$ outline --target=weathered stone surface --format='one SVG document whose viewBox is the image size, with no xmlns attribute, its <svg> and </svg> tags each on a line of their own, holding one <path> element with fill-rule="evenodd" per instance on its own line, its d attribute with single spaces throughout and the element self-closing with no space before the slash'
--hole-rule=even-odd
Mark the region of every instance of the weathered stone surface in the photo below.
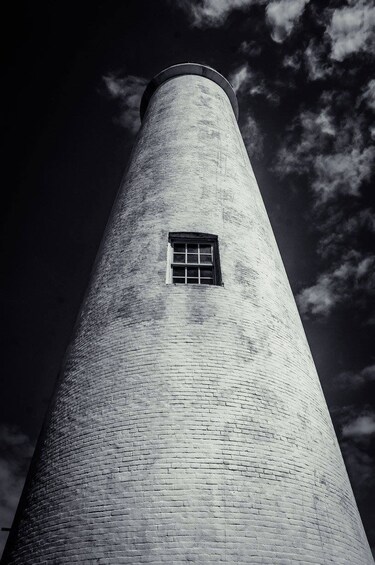
<svg viewBox="0 0 375 565">
<path fill-rule="evenodd" d="M 161 85 L 151 99 L 123 186 L 113 210 L 62 375 L 7 552 L 6 564 L 167 564 L 200 563 L 370 565 L 372 559 L 307 342 L 257 184 L 227 94 L 207 77 L 177 76 Z M 166 285 L 168 232 L 204 232 L 218 235 L 224 286 Z"/>
</svg>

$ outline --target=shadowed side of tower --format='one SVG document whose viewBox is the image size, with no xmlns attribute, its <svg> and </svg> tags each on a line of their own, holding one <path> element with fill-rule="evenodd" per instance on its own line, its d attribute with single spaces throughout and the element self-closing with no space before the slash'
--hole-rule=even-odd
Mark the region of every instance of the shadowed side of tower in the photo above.
<svg viewBox="0 0 375 565">
<path fill-rule="evenodd" d="M 84 563 L 122 564 L 198 562 L 202 564 L 229 563 L 370 565 L 372 559 L 307 342 L 264 206 L 235 118 L 236 99 L 229 85 L 218 72 L 201 65 L 187 64 L 169 68 L 154 79 L 143 98 L 143 124 L 109 222 L 66 361 L 6 551 L 5 564 Z"/>
</svg>

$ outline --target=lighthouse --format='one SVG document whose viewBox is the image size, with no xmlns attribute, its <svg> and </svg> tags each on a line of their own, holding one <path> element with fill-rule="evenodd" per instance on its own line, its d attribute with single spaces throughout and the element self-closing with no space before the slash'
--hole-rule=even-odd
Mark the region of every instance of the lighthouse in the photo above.
<svg viewBox="0 0 375 565">
<path fill-rule="evenodd" d="M 200 64 L 187 63 L 170 67 L 155 76 L 146 89 L 141 104 L 142 124 L 97 256 L 89 285 L 37 447 L 4 556 L 4 565 L 92 564 L 254 564 L 371 565 L 373 561 L 311 354 L 261 195 L 237 123 L 237 99 L 228 81 L 214 69 Z"/>
</svg>

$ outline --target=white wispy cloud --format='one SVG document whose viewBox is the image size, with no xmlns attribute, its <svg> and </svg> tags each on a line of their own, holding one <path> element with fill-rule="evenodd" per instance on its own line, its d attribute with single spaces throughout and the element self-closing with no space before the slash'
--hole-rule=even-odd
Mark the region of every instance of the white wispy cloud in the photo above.
<svg viewBox="0 0 375 565">
<path fill-rule="evenodd" d="M 338 435 L 341 449 L 357 501 L 367 501 L 375 486 L 375 477 L 374 470 L 375 460 L 372 452 L 371 445 L 374 439 L 375 427 L 375 415 L 371 409 L 367 407 L 361 407 L 353 404 L 345 406 L 335 407 L 332 410 L 334 419 L 338 425 L 339 432 Z"/>
<path fill-rule="evenodd" d="M 284 176 L 291 173 L 302 174 L 309 172 L 314 172 L 314 162 L 319 152 L 328 150 L 336 136 L 336 127 L 333 116 L 328 107 L 322 104 L 318 111 L 314 112 L 310 110 L 302 110 L 299 115 L 295 118 L 288 130 L 285 142 L 280 148 L 277 161 L 277 172 Z"/>
<path fill-rule="evenodd" d="M 340 373 L 335 379 L 335 385 L 343 389 L 357 389 L 371 382 L 375 382 L 375 364 L 371 364 L 357 371 L 345 371 Z"/>
<path fill-rule="evenodd" d="M 340 118 L 334 106 L 340 104 L 340 97 L 345 100 L 345 94 L 323 93 L 317 111 L 305 110 L 301 111 L 290 127 L 284 143 L 279 152 L 276 167 L 277 172 L 282 175 L 310 173 L 311 177 L 311 187 L 315 194 L 316 203 L 321 205 L 340 195 L 346 195 L 359 196 L 362 184 L 370 178 L 375 161 L 375 147 L 367 145 L 364 133 L 365 129 L 365 121 L 363 117 L 349 108 L 346 112 L 340 112 Z"/>
<path fill-rule="evenodd" d="M 300 51 L 296 51 L 294 54 L 290 55 L 285 55 L 282 63 L 285 68 L 289 68 L 295 70 L 293 71 L 298 71 L 301 67 L 302 60 L 302 56 Z"/>
<path fill-rule="evenodd" d="M 113 120 L 118 124 L 134 134 L 137 132 L 140 126 L 140 118 L 139 111 L 141 98 L 147 83 L 146 78 L 130 75 L 122 77 L 114 73 L 110 73 L 102 78 L 105 86 L 105 91 L 108 96 L 118 102 L 120 110 L 119 115 Z"/>
<path fill-rule="evenodd" d="M 283 42 L 291 33 L 296 24 L 299 20 L 303 12 L 305 7 L 309 0 L 274 0 L 269 2 L 266 9 L 266 16 L 267 22 L 271 28 L 271 35 L 274 40 L 279 43 Z"/>
<path fill-rule="evenodd" d="M 185 11 L 190 18 L 191 25 L 198 28 L 213 27 L 218 27 L 224 25 L 227 19 L 232 12 L 236 10 L 245 10 L 254 5 L 267 5 L 266 12 L 266 19 L 271 31 L 271 35 L 274 40 L 279 43 L 283 41 L 288 37 L 299 20 L 308 1 L 310 0 L 203 0 L 199 2 L 195 0 L 177 0 L 177 5 Z M 254 45 L 250 50 L 254 55 Z M 244 50 L 247 45 L 243 45 Z"/>
<path fill-rule="evenodd" d="M 229 81 L 233 88 L 236 93 L 238 92 L 246 86 L 248 86 L 251 80 L 254 80 L 254 73 L 250 70 L 249 65 L 245 63 L 233 71 L 229 76 Z"/>
<path fill-rule="evenodd" d="M 301 290 L 296 299 L 302 315 L 309 315 L 328 316 L 335 306 L 349 300 L 352 302 L 356 299 L 356 296 L 361 295 L 365 292 L 375 293 L 375 255 L 365 255 L 355 250 L 351 250 L 331 269 L 319 275 L 315 284 Z"/>
<path fill-rule="evenodd" d="M 368 107 L 375 111 L 375 79 L 371 79 L 365 88 L 361 97 L 360 98 L 365 101 Z"/>
<path fill-rule="evenodd" d="M 353 404 L 334 408 L 332 411 L 339 428 L 339 439 L 342 452 L 352 484 L 357 500 L 366 500 L 375 486 L 375 477 L 374 470 L 375 460 L 370 446 L 374 439 L 375 429 L 375 415 L 372 409 L 368 407 L 360 407 Z"/>
<path fill-rule="evenodd" d="M 244 54 L 249 56 L 250 57 L 256 57 L 260 55 L 262 51 L 262 46 L 258 43 L 254 41 L 243 41 L 240 46 L 239 51 Z"/>
<path fill-rule="evenodd" d="M 250 69 L 249 65 L 246 63 L 241 65 L 229 75 L 229 81 L 238 95 L 246 94 L 252 96 L 260 96 L 266 98 L 270 103 L 274 105 L 278 104 L 280 99 L 278 94 L 266 85 L 264 77 Z"/>
<path fill-rule="evenodd" d="M 361 448 L 360 442 L 367 442 L 372 435 L 347 435 L 339 442 L 348 471 L 356 496 L 357 500 L 365 500 L 368 496 L 374 486 L 375 481 L 374 468 L 375 461 L 368 451 Z"/>
<path fill-rule="evenodd" d="M 301 314 L 304 315 L 310 313 L 314 315 L 323 315 L 325 316 L 329 314 L 338 301 L 338 297 L 334 290 L 332 277 L 328 274 L 323 274 L 318 277 L 316 284 L 302 290 L 297 296 L 297 301 Z"/>
<path fill-rule="evenodd" d="M 263 153 L 264 137 L 256 120 L 249 113 L 241 124 L 241 130 L 243 139 L 250 157 L 255 159 L 260 157 Z"/>
<path fill-rule="evenodd" d="M 328 54 L 327 42 L 322 41 L 318 42 L 316 39 L 312 39 L 307 46 L 304 53 L 305 66 L 307 73 L 307 77 L 309 81 L 314 81 L 324 79 L 331 75 L 333 72 L 333 65 L 331 60 L 329 59 Z"/>
<path fill-rule="evenodd" d="M 11 526 L 22 489 L 29 464 L 33 451 L 33 447 L 28 437 L 17 429 L 3 424 L 0 428 L 0 514 L 3 527 L 7 527 Z M 0 556 L 6 540 L 6 535 L 2 535 L 0 539 Z"/>
<path fill-rule="evenodd" d="M 375 45 L 375 7 L 372 0 L 352 0 L 349 6 L 347 6 L 333 10 L 331 21 L 327 29 L 332 45 L 331 58 L 342 62 L 347 56 L 364 51 L 372 52 Z"/>
<path fill-rule="evenodd" d="M 342 437 L 356 437 L 369 436 L 375 433 L 375 414 L 367 414 L 365 415 L 360 415 L 355 418 L 346 424 L 342 428 Z"/>
<path fill-rule="evenodd" d="M 265 86 L 264 81 L 255 72 L 251 70 L 248 64 L 243 64 L 233 71 L 229 76 L 229 81 L 237 94 L 244 94 L 252 96 L 258 95 L 262 95 L 269 99 L 270 93 Z M 241 117 L 240 125 L 243 139 L 250 157 L 256 158 L 261 156 L 263 151 L 263 135 L 257 122 L 251 114 L 247 111 L 245 118 Z"/>
<path fill-rule="evenodd" d="M 360 209 L 361 199 L 373 173 L 375 161 L 375 147 L 369 144 L 366 113 L 363 104 L 353 102 L 353 96 L 344 90 L 322 92 L 314 110 L 303 108 L 291 124 L 278 153 L 275 171 L 282 177 L 289 177 L 294 184 L 303 175 L 311 192 L 315 225 L 319 235 L 318 254 L 324 260 L 330 259 L 329 267 L 323 267 L 313 283 L 299 292 L 297 299 L 302 315 L 326 317 L 337 307 L 354 302 L 360 308 L 365 298 L 375 293 L 375 257 L 368 252 L 357 252 L 361 247 L 361 236 L 367 238 L 375 232 L 375 218 L 371 208 Z M 362 101 L 371 98 L 372 84 L 362 90 Z M 346 214 L 351 206 L 351 215 Z"/>
<path fill-rule="evenodd" d="M 202 0 L 200 3 L 193 0 L 177 0 L 177 5 L 188 13 L 191 20 L 192 25 L 196 27 L 217 27 L 223 24 L 232 11 L 237 10 L 242 10 L 246 9 L 252 5 L 263 4 L 268 0 Z"/>
<path fill-rule="evenodd" d="M 317 249 L 318 254 L 323 258 L 336 257 L 341 254 L 349 248 L 355 246 L 357 242 L 357 238 L 363 235 L 368 236 L 375 233 L 375 213 L 369 208 L 364 208 L 354 213 L 354 211 L 348 218 L 340 207 L 336 213 L 331 212 L 326 220 L 321 223 L 321 228 L 322 234 L 319 241 Z"/>
<path fill-rule="evenodd" d="M 358 196 L 363 182 L 368 180 L 372 174 L 375 157 L 375 147 L 362 148 L 354 147 L 354 148 L 326 155 L 321 154 L 317 156 L 314 162 L 314 166 L 316 178 L 313 182 L 313 188 L 318 195 L 320 202 L 324 202 L 340 193 L 354 196 Z"/>
</svg>

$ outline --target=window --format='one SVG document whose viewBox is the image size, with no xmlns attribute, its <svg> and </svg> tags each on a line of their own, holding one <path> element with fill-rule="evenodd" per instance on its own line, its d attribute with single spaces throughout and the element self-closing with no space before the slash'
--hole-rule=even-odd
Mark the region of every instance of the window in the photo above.
<svg viewBox="0 0 375 565">
<path fill-rule="evenodd" d="M 219 262 L 218 247 L 217 236 L 204 234 L 180 233 L 170 234 L 171 273 L 169 279 L 171 283 L 178 284 L 221 285 Z"/>
</svg>

